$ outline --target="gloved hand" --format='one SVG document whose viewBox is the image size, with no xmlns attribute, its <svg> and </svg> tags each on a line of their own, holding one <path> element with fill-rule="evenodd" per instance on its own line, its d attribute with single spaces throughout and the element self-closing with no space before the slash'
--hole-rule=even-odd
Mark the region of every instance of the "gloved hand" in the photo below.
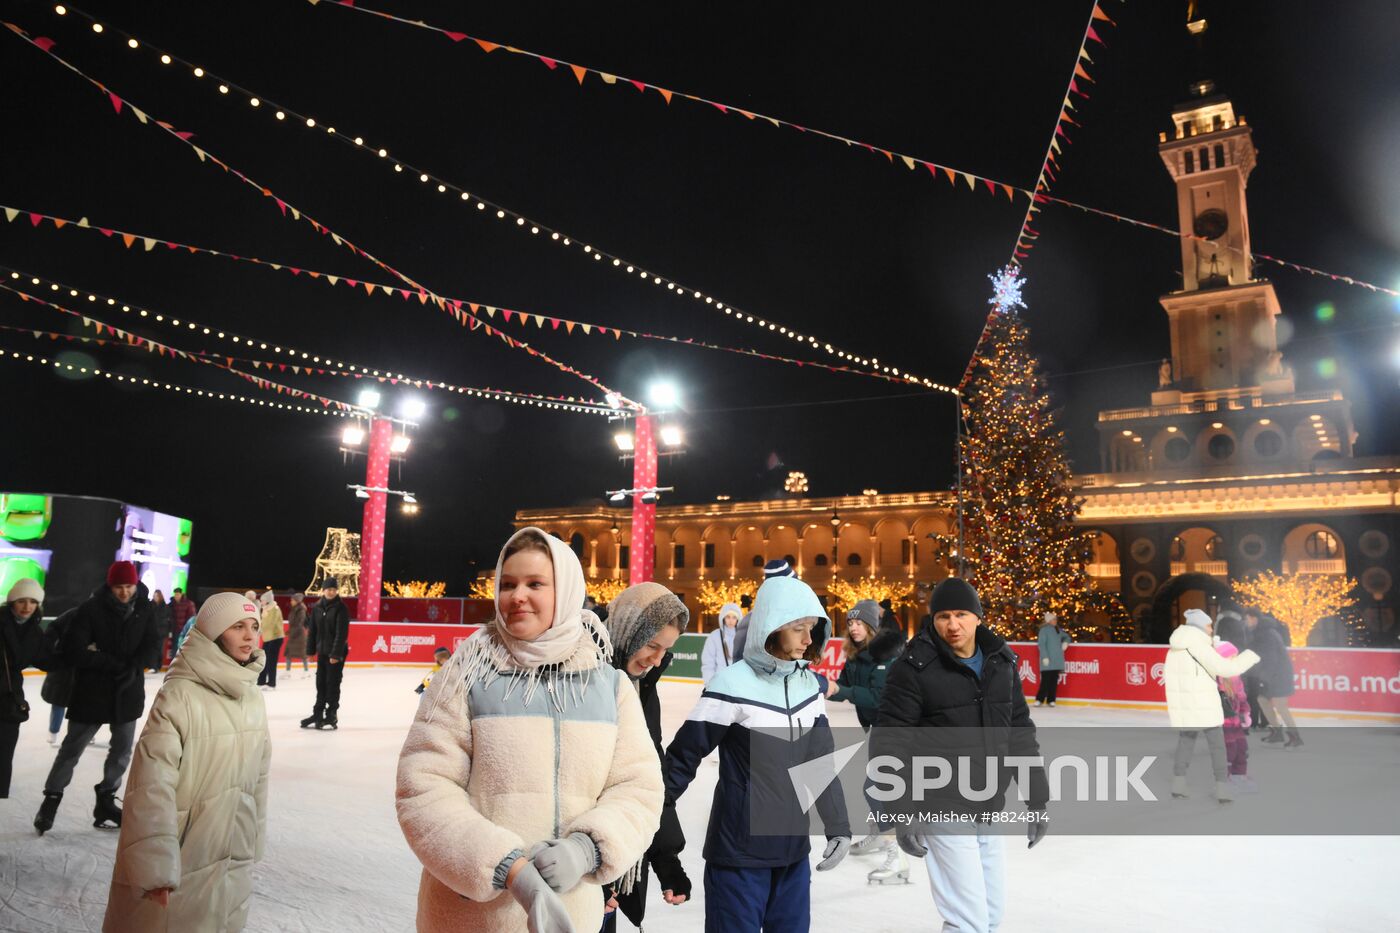
<svg viewBox="0 0 1400 933">
<path fill-rule="evenodd" d="M 823 853 L 823 858 L 816 867 L 816 871 L 827 871 L 837 866 L 847 855 L 851 846 L 851 836 L 837 836 L 829 839 L 828 843 Z"/>
<path fill-rule="evenodd" d="M 923 844 L 916 829 L 910 826 L 900 825 L 896 831 L 896 837 L 899 847 L 907 854 L 912 857 L 922 859 L 927 853 L 927 849 Z"/>
<path fill-rule="evenodd" d="M 1030 811 L 1038 814 L 1039 818 L 1032 822 L 1028 823 L 1027 831 L 1028 841 L 1028 849 L 1033 847 L 1042 840 L 1047 833 L 1049 826 L 1048 821 L 1045 817 L 1045 810 L 1039 811 Z"/>
<path fill-rule="evenodd" d="M 571 918 L 559 897 L 548 885 L 532 863 L 527 862 L 518 871 L 509 885 L 509 891 L 526 912 L 529 933 L 576 933 Z"/>
<path fill-rule="evenodd" d="M 573 889 L 584 875 L 595 870 L 599 860 L 598 850 L 591 837 L 582 832 L 575 832 L 565 839 L 552 839 L 532 846 L 528 856 L 540 875 L 554 891 L 562 893 Z"/>
</svg>

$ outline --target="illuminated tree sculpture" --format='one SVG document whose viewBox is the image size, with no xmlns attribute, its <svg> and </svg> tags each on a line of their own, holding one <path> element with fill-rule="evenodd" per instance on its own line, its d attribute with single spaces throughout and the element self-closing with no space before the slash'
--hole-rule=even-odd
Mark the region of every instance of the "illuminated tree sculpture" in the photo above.
<svg viewBox="0 0 1400 933">
<path fill-rule="evenodd" d="M 742 596 L 754 596 L 757 590 L 757 582 L 749 579 L 740 579 L 735 581 L 713 580 L 706 580 L 701 583 L 697 594 L 697 598 L 704 614 L 717 615 L 723 606 L 728 603 L 739 604 Z"/>
<path fill-rule="evenodd" d="M 625 580 L 608 578 L 591 582 L 587 587 L 587 591 L 599 605 L 605 606 L 630 585 Z"/>
<path fill-rule="evenodd" d="M 888 580 L 884 578 L 860 577 L 852 581 L 836 579 L 827 585 L 828 609 L 836 613 L 839 618 L 861 600 L 872 600 L 878 603 L 889 598 L 895 611 L 915 604 L 914 583 Z"/>
<path fill-rule="evenodd" d="M 1306 644 L 1308 636 L 1315 624 L 1325 618 L 1339 616 L 1358 603 L 1352 594 L 1359 584 L 1353 579 L 1338 575 L 1316 574 L 1277 574 L 1271 571 L 1265 571 L 1247 580 L 1235 582 L 1234 587 L 1240 602 L 1275 618 L 1287 626 L 1295 644 Z"/>
<path fill-rule="evenodd" d="M 360 534 L 351 532 L 343 528 L 328 528 L 322 549 L 315 562 L 315 571 L 312 582 L 305 588 L 308 594 L 321 592 L 323 581 L 329 577 L 336 578 L 340 595 L 346 597 L 357 596 L 360 570 Z"/>
<path fill-rule="evenodd" d="M 385 581 L 383 585 L 386 595 L 392 598 L 443 598 L 446 593 L 446 582 L 409 581 L 405 582 L 393 581 Z"/>
<path fill-rule="evenodd" d="M 1096 590 L 1085 566 L 1091 561 L 1093 534 L 1076 529 L 1073 523 L 1082 503 L 1073 493 L 1062 431 L 1058 428 L 1037 360 L 1029 350 L 1029 328 L 1017 312 L 1023 307 L 1019 270 L 1011 266 L 994 277 L 993 309 L 973 363 L 963 400 L 966 429 L 960 452 L 963 491 L 964 557 L 968 577 L 979 593 L 988 623 L 1001 635 L 1015 639 L 1033 637 L 1044 612 L 1052 609 L 1071 630 L 1081 627 L 1086 611 L 1107 612 L 1114 620 L 1126 617 L 1111 594 Z M 939 538 L 949 559 L 956 559 L 957 532 Z M 1117 623 L 1114 638 L 1127 638 L 1129 627 Z"/>
</svg>

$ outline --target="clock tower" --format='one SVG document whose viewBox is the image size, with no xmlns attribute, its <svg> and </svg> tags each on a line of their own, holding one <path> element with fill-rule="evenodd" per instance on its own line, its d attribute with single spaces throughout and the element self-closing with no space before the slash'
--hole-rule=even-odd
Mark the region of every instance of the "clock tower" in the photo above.
<svg viewBox="0 0 1400 933">
<path fill-rule="evenodd" d="M 1250 127 L 1209 78 L 1200 78 L 1189 84 L 1190 98 L 1172 109 L 1172 129 L 1159 135 L 1159 154 L 1176 185 L 1182 268 L 1182 288 L 1160 299 L 1170 319 L 1172 350 L 1170 389 L 1189 395 L 1231 393 L 1244 389 L 1269 395 L 1290 394 L 1294 389 L 1292 374 L 1283 363 L 1275 333 L 1275 319 L 1281 310 L 1272 285 L 1253 276 L 1246 187 L 1257 158 Z M 1187 26 L 1199 46 L 1208 25 L 1200 18 Z"/>
</svg>

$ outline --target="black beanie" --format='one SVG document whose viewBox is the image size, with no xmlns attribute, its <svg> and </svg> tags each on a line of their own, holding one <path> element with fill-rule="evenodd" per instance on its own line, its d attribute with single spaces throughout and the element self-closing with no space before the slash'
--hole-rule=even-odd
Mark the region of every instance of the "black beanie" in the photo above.
<svg viewBox="0 0 1400 933">
<path fill-rule="evenodd" d="M 950 577 L 938 583 L 934 589 L 929 604 L 930 615 L 934 616 L 941 611 L 964 610 L 974 613 L 980 619 L 984 617 L 984 612 L 977 593 L 971 585 L 962 579 Z"/>
</svg>

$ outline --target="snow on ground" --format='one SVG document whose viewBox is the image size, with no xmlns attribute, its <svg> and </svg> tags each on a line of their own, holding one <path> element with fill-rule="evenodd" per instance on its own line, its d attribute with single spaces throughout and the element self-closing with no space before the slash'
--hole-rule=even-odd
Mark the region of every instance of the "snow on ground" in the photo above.
<svg viewBox="0 0 1400 933">
<path fill-rule="evenodd" d="M 1032 852 L 1015 838 L 1007 838 L 1008 909 L 1002 929 L 1008 933 L 1116 929 L 1222 931 L 1368 931 L 1400 928 L 1400 902 L 1392 893 L 1394 866 L 1400 862 L 1400 837 L 1084 837 L 1052 834 Z M 280 687 L 266 694 L 273 749 L 268 857 L 256 869 L 256 890 L 248 930 L 305 933 L 413 930 L 419 867 L 397 827 L 393 796 L 397 755 L 418 700 L 412 689 L 423 674 L 414 668 L 352 668 L 346 672 L 339 732 L 301 731 L 296 721 L 309 714 L 314 696 L 314 675 L 281 674 Z M 10 800 L 0 800 L 0 932 L 67 933 L 101 929 L 117 834 L 91 828 L 92 786 L 99 780 L 104 749 L 92 748 L 83 756 L 52 832 L 39 839 L 30 826 L 54 752 L 46 743 L 47 706 L 36 702 L 32 720 L 21 727 Z M 852 857 L 832 872 L 814 876 L 812 929 L 861 933 L 938 929 L 926 874 L 917 863 L 906 887 L 869 887 L 864 876 L 876 860 Z M 682 859 L 695 884 L 696 901 L 676 908 L 665 905 L 652 883 L 651 929 L 695 933 L 703 928 L 702 844 L 718 765 L 712 756 L 678 805 L 690 844 Z M 1164 713 L 1062 706 L 1033 712 L 1042 725 L 1161 725 Z M 699 693 L 699 685 L 667 682 L 662 688 L 666 732 L 674 731 Z M 857 725 L 847 704 L 832 704 L 835 725 Z M 154 695 L 160 678 L 149 675 L 148 697 Z M 30 694 L 37 700 L 39 681 L 30 678 Z"/>
</svg>

